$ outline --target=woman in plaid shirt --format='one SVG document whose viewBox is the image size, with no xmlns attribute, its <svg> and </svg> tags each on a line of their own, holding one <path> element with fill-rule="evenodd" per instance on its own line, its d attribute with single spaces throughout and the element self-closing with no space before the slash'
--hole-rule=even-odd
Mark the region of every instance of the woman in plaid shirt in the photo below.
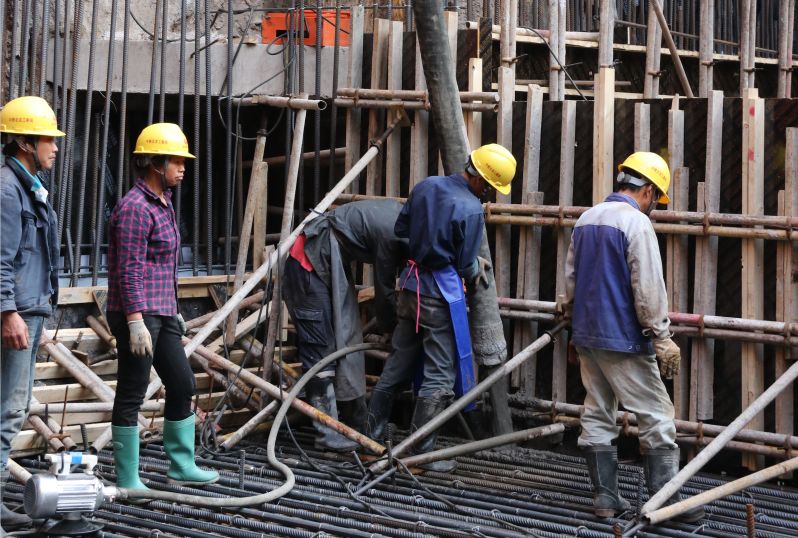
<svg viewBox="0 0 798 538">
<path fill-rule="evenodd" d="M 163 435 L 165 450 L 170 462 L 167 478 L 170 483 L 189 485 L 207 484 L 218 480 L 218 472 L 199 469 L 194 462 L 195 418 L 190 406 L 195 389 L 195 380 L 181 342 L 186 327 L 177 304 L 177 262 L 180 245 L 180 237 L 169 189 L 181 183 L 184 175 L 186 158 L 195 158 L 189 153 L 187 139 L 179 127 L 168 122 L 147 126 L 139 135 L 133 154 L 140 178 L 116 206 L 109 221 L 109 288 L 107 304 L 107 317 L 118 346 L 118 382 L 112 417 L 112 424 L 117 485 L 124 488 L 147 489 L 139 478 L 139 436 L 138 415 L 153 366 L 166 388 Z"/>
</svg>

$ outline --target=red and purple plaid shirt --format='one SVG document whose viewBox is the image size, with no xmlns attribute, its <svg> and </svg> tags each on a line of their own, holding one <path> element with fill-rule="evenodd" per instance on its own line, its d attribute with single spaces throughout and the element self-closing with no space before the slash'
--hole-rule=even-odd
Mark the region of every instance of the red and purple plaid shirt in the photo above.
<svg viewBox="0 0 798 538">
<path fill-rule="evenodd" d="M 109 221 L 109 281 L 107 301 L 107 310 L 127 314 L 141 312 L 154 315 L 173 316 L 177 314 L 177 262 L 180 244 L 180 237 L 169 190 L 164 195 L 166 206 L 160 199 L 142 180 L 138 180 L 134 186 L 122 199 L 113 211 Z"/>
</svg>

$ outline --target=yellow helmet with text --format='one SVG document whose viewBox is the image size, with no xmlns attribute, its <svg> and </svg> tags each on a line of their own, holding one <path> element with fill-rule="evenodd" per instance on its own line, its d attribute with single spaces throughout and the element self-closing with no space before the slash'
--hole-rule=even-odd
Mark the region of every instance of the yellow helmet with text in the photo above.
<svg viewBox="0 0 798 538">
<path fill-rule="evenodd" d="M 639 186 L 643 185 L 633 180 L 639 179 L 647 181 L 653 184 L 660 192 L 659 204 L 668 204 L 670 200 L 668 193 L 671 178 L 668 164 L 660 155 L 650 152 L 638 151 L 628 156 L 625 161 L 618 166 L 619 175 L 618 180 L 618 184 L 628 183 Z M 623 173 L 627 170 L 635 174 L 635 176 Z"/>
<path fill-rule="evenodd" d="M 177 156 L 194 159 L 196 157 L 189 152 L 188 142 L 185 135 L 178 125 L 171 123 L 157 123 L 148 126 L 142 130 L 137 140 L 133 154 L 139 154 Z"/>
<path fill-rule="evenodd" d="M 477 173 L 501 194 L 506 195 L 510 193 L 511 189 L 511 182 L 515 175 L 517 163 L 511 152 L 499 144 L 491 143 L 480 147 L 472 151 L 470 155 L 470 161 Z"/>
<path fill-rule="evenodd" d="M 7 134 L 60 137 L 66 134 L 58 129 L 56 115 L 48 103 L 43 98 L 35 96 L 22 96 L 14 99 L 5 104 L 0 112 L 0 132 Z"/>
</svg>

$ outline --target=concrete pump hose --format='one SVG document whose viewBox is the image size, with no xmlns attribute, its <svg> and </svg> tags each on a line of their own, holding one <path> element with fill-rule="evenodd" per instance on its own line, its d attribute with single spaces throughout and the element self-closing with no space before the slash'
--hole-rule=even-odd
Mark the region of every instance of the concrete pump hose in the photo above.
<svg viewBox="0 0 798 538">
<path fill-rule="evenodd" d="M 209 497 L 155 490 L 134 489 L 120 488 L 116 489 L 118 499 L 155 499 L 176 502 L 195 506 L 216 507 L 245 507 L 270 502 L 287 494 L 294 488 L 295 478 L 290 468 L 277 459 L 275 449 L 276 442 L 280 427 L 293 401 L 305 385 L 319 372 L 329 364 L 342 358 L 349 354 L 361 351 L 376 349 L 387 349 L 386 344 L 368 343 L 362 343 L 340 349 L 322 359 L 301 377 L 283 399 L 282 404 L 275 417 L 267 442 L 267 459 L 271 465 L 285 476 L 285 482 L 277 488 L 262 494 L 244 497 Z"/>
</svg>

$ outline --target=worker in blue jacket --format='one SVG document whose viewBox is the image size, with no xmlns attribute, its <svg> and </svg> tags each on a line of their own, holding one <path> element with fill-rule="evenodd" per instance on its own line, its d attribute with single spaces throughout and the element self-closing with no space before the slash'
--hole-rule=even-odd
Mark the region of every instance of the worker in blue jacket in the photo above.
<svg viewBox="0 0 798 538">
<path fill-rule="evenodd" d="M 0 168 L 0 228 L 2 232 L 0 243 L 0 303 L 2 334 L 2 348 L 0 352 L 0 498 L 9 474 L 8 468 L 11 443 L 22 427 L 28 415 L 35 373 L 36 354 L 45 322 L 56 308 L 58 295 L 58 264 L 59 252 L 57 219 L 41 175 L 53 168 L 58 150 L 55 139 L 65 135 L 58 128 L 55 113 L 44 99 L 34 96 L 22 96 L 7 102 L 0 112 L 0 124 L 5 162 Z M 25 514 L 12 511 L 1 502 L 0 523 L 6 532 L 31 524 L 31 520 Z"/>
<path fill-rule="evenodd" d="M 463 282 L 468 286 L 478 285 L 479 276 L 491 269 L 489 262 L 477 256 L 483 235 L 484 221 L 481 200 L 487 197 L 492 187 L 503 194 L 509 194 L 517 163 L 510 152 L 498 144 L 489 144 L 471 152 L 464 173 L 429 177 L 415 186 L 395 223 L 396 236 L 409 238 L 410 260 L 400 275 L 397 308 L 398 323 L 392 338 L 393 351 L 372 394 L 368 417 L 370 438 L 382 439 L 389 419 L 395 390 L 415 376 L 417 358 L 423 354 L 423 381 L 418 388 L 418 395 L 410 428 L 415 431 L 443 410 L 453 394 L 463 392 L 475 384 Z M 414 453 L 424 453 L 434 450 L 438 433 L 434 433 L 415 444 Z M 425 469 L 448 472 L 454 469 L 454 461 L 426 464 Z"/>
<path fill-rule="evenodd" d="M 649 492 L 653 495 L 678 472 L 679 457 L 674 420 L 674 409 L 661 377 L 670 378 L 679 372 L 680 350 L 670 337 L 667 296 L 658 242 L 649 215 L 658 203 L 668 204 L 669 166 L 659 155 L 649 152 L 635 152 L 618 167 L 617 191 L 581 216 L 575 226 L 566 262 L 566 296 L 559 308 L 564 317 L 572 319 L 572 341 L 578 352 L 582 379 L 586 394 L 581 422 L 582 430 L 578 443 L 585 455 L 594 491 L 594 511 L 598 517 L 606 518 L 630 509 L 630 504 L 618 494 L 616 449 L 612 444 L 621 430 L 615 420 L 619 401 L 627 411 L 637 414 L 639 438 Z M 683 519 L 694 522 L 703 516 L 703 509 L 697 508 L 684 514 Z M 678 500 L 677 493 L 670 502 Z"/>
</svg>

